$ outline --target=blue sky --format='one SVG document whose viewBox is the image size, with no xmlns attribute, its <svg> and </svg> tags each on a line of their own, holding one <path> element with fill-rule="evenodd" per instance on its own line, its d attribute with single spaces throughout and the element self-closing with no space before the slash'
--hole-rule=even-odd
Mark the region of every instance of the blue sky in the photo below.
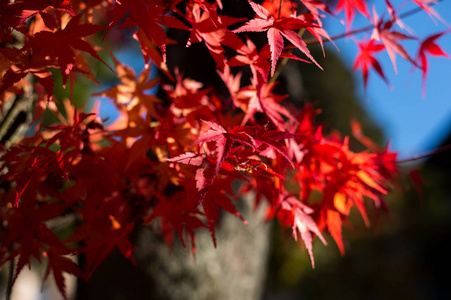
<svg viewBox="0 0 451 300">
<path fill-rule="evenodd" d="M 380 52 L 376 57 L 382 65 L 384 72 L 395 89 L 390 90 L 382 79 L 374 72 L 370 72 L 366 100 L 364 96 L 363 84 L 359 85 L 359 93 L 362 97 L 363 105 L 376 121 L 384 130 L 389 141 L 391 150 L 397 150 L 401 159 L 409 158 L 435 149 L 451 130 L 451 60 L 444 58 L 430 58 L 430 68 L 427 80 L 427 97 L 421 98 L 421 73 L 419 69 L 412 73 L 411 64 L 397 55 L 397 61 L 398 72 L 397 76 L 386 52 Z M 422 39 L 430 35 L 447 29 L 447 27 L 439 22 L 434 23 L 426 13 L 421 12 L 403 19 L 404 23 L 414 30 L 415 34 Z M 351 69 L 357 50 L 354 40 L 348 38 L 336 41 L 342 55 Z M 445 19 L 451 24 L 451 1 L 444 1 L 432 7 Z M 451 55 L 451 33 L 438 39 L 438 43 L 444 51 Z M 343 32 L 344 28 L 338 21 L 327 24 L 327 30 L 333 34 Z M 418 42 L 408 42 L 405 47 L 411 56 L 415 56 L 418 46 Z M 359 16 L 353 24 L 353 29 L 361 27 L 369 23 Z M 385 1 L 378 0 L 376 8 L 380 16 L 383 12 Z M 413 4 L 402 8 L 401 13 L 417 6 Z M 357 38 L 370 37 L 370 33 L 357 35 Z M 362 83 L 360 70 L 355 77 Z M 405 1 L 392 1 L 393 6 Z"/>
</svg>

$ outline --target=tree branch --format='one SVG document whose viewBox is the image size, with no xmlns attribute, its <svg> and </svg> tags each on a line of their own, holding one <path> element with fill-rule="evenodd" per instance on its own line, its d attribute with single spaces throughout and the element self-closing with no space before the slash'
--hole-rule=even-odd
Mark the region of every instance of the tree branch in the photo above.
<svg viewBox="0 0 451 300">
<path fill-rule="evenodd" d="M 425 159 L 437 154 L 451 150 L 451 145 L 446 145 L 442 147 L 436 149 L 413 157 L 408 159 L 400 160 L 395 163 L 400 164 L 401 164 L 418 161 L 418 160 Z"/>
<path fill-rule="evenodd" d="M 365 27 L 346 32 L 330 37 L 330 40 L 334 41 L 335 40 L 343 38 L 348 36 L 352 36 L 359 33 L 368 31 L 372 29 L 374 29 L 374 25 L 370 25 Z M 413 15 L 419 12 L 424 11 L 420 6 L 416 8 L 399 15 L 399 18 L 402 19 L 411 15 Z M 310 38 L 312 39 L 305 39 L 304 42 L 308 45 L 320 44 L 318 40 L 314 38 Z M 432 5 L 437 4 L 443 1 L 444 0 L 438 0 L 438 2 L 436 3 L 432 3 Z M 329 42 L 329 40 L 326 40 L 322 42 Z"/>
</svg>

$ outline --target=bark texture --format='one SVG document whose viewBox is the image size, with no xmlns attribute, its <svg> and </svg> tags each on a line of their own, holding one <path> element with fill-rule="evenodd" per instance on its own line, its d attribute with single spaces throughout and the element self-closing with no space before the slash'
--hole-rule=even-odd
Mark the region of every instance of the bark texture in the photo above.
<svg viewBox="0 0 451 300">
<path fill-rule="evenodd" d="M 179 299 L 190 300 L 215 299 L 219 300 L 238 299 L 246 300 L 261 299 L 263 292 L 263 286 L 266 275 L 266 266 L 269 244 L 270 224 L 263 220 L 264 207 L 260 207 L 257 211 L 252 211 L 250 198 L 244 198 L 238 206 L 243 215 L 250 224 L 246 225 L 236 217 L 228 214 L 224 215 L 216 232 L 218 247 L 214 248 L 210 233 L 206 230 L 199 231 L 196 237 L 196 258 L 177 241 L 171 251 L 163 240 L 146 228 L 140 228 L 135 235 L 137 248 L 135 252 L 137 267 L 134 266 L 117 252 L 113 253 L 94 274 L 89 282 L 79 281 L 77 296 L 78 300 L 95 299 L 117 300 L 128 299 L 162 299 L 175 300 Z"/>
</svg>

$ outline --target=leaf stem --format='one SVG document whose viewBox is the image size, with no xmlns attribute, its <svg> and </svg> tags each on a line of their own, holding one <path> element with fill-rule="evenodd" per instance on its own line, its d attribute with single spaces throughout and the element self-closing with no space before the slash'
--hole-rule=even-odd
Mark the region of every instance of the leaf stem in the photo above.
<svg viewBox="0 0 451 300">
<path fill-rule="evenodd" d="M 278 15 L 278 19 L 280 19 L 281 14 L 282 2 L 284 0 L 280 0 L 279 3 Z"/>
<path fill-rule="evenodd" d="M 279 62 L 273 75 L 268 82 L 269 83 L 274 83 L 280 75 L 281 72 L 283 68 L 288 61 L 289 58 L 287 57 L 283 57 Z M 305 32 L 306 28 L 302 28 L 298 31 L 298 35 L 302 37 L 302 36 Z M 288 51 L 290 54 L 294 49 L 294 48 Z"/>
</svg>

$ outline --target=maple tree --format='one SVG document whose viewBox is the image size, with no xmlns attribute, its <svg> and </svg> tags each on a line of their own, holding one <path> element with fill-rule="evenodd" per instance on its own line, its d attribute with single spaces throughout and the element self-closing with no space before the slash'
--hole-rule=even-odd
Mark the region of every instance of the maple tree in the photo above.
<svg viewBox="0 0 451 300">
<path fill-rule="evenodd" d="M 0 30 L 0 102 L 3 108 L 31 89 L 36 92 L 32 132 L 21 140 L 1 148 L 0 265 L 17 260 L 13 282 L 32 258 L 47 262 L 46 278 L 52 274 L 61 293 L 65 297 L 64 272 L 88 279 L 115 247 L 133 263 L 133 245 L 128 237 L 136 225 L 156 226 L 170 245 L 176 235 L 195 252 L 195 233 L 203 228 L 209 230 L 216 246 L 215 230 L 221 209 L 245 221 L 233 203 L 244 193 L 255 192 L 255 206 L 267 202 L 267 219 L 276 218 L 304 244 L 314 265 L 312 242 L 315 237 L 326 243 L 323 234 L 327 231 L 344 254 L 342 228 L 354 206 L 368 225 L 367 205 L 371 204 L 378 210 L 385 210 L 384 197 L 397 181 L 397 154 L 386 148 L 380 148 L 363 135 L 358 124 L 353 124 L 353 136 L 368 150 L 356 153 L 349 146 L 349 138 L 325 134 L 314 118 L 320 112 L 308 103 L 299 111 L 289 106 L 284 95 L 276 94 L 278 70 L 290 59 L 321 66 L 311 54 L 308 45 L 315 43 L 323 46 L 323 39 L 334 42 L 323 26 L 324 19 L 344 16 L 345 34 L 353 34 L 352 24 L 356 11 L 368 19 L 371 38 L 356 41 L 359 51 L 353 67 L 361 70 L 365 88 L 372 68 L 389 85 L 375 54 L 387 51 L 396 72 L 396 53 L 422 71 L 423 85 L 429 68 L 426 55 L 449 57 L 436 42 L 449 31 L 439 32 L 420 40 L 416 57 L 412 58 L 401 44 L 403 40 L 416 38 L 393 28 L 401 24 L 400 13 L 386 0 L 386 11 L 379 17 L 375 10 L 370 11 L 366 0 L 340 0 L 334 7 L 326 1 L 309 0 L 291 1 L 267 0 L 260 3 L 244 0 L 255 15 L 249 19 L 222 13 L 223 6 L 234 4 L 204 0 L 92 0 L 18 1 L 1 0 L 0 16 L 4 24 Z M 214 60 L 217 73 L 227 88 L 227 94 L 220 93 L 215 86 L 205 86 L 168 67 L 166 51 L 174 43 L 190 45 L 203 43 Z M 78 76 L 83 75 L 97 82 L 91 57 L 106 65 L 117 75 L 120 83 L 93 95 L 109 98 L 120 114 L 113 124 L 107 124 L 98 116 L 98 111 L 86 112 L 77 106 L 72 92 Z M 132 35 L 139 44 L 146 66 L 139 76 L 112 54 L 114 66 L 108 66 L 99 53 L 100 47 L 89 37 L 100 32 L 107 37 L 117 31 Z M 68 239 L 63 239 L 50 229 L 49 221 L 63 215 L 74 215 L 78 223 Z M 59 71 L 64 88 L 69 80 L 71 100 L 56 99 L 53 95 L 55 79 Z M 443 19 L 432 7 L 435 1 L 411 0 L 433 18 Z M 167 27 L 189 32 L 189 40 L 174 41 L 166 36 Z M 264 32 L 267 42 L 264 46 L 257 46 L 248 32 Z M 42 115 L 46 109 L 59 121 L 44 126 Z M 83 254 L 87 262 L 83 269 L 67 257 Z M 148 91 L 158 86 L 163 92 L 161 97 Z M 21 35 L 22 45 L 17 45 L 16 35 Z M 150 71 L 155 68 L 159 70 L 159 78 Z M 313 199 L 316 191 L 321 194 L 320 199 Z"/>
</svg>

